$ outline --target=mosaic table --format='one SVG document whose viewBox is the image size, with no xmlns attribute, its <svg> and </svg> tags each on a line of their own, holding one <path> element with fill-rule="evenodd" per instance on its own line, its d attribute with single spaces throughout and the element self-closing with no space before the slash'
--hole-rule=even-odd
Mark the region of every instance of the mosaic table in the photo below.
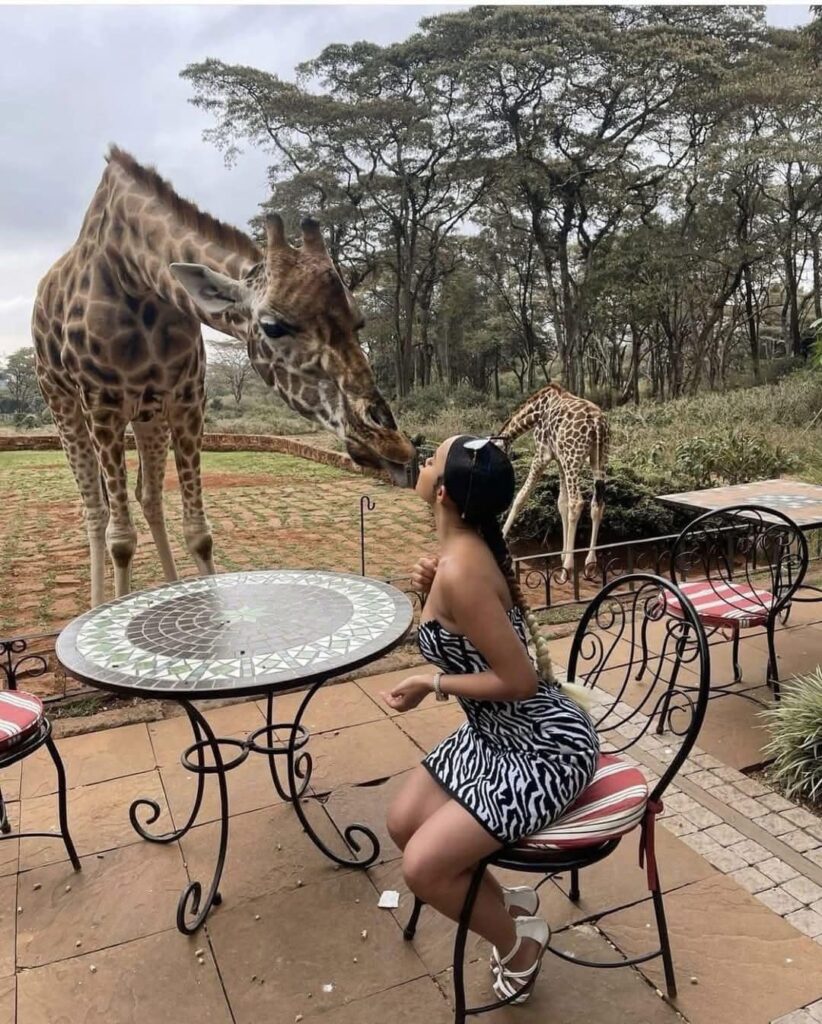
<svg viewBox="0 0 822 1024">
<path fill-rule="evenodd" d="M 786 479 L 775 479 L 657 496 L 662 503 L 697 512 L 704 512 L 735 504 L 753 504 L 771 507 L 786 514 L 803 530 L 822 527 L 822 486 Z"/>
<path fill-rule="evenodd" d="M 200 809 L 206 775 L 216 775 L 221 801 L 221 833 L 215 873 L 204 900 L 202 883 L 193 880 L 179 897 L 177 927 L 189 935 L 200 927 L 214 904 L 220 904 L 219 883 L 227 850 L 229 814 L 226 772 L 240 765 L 252 751 L 268 757 L 273 784 L 281 798 L 291 803 L 310 839 L 331 859 L 340 865 L 367 867 L 379 857 L 379 842 L 371 829 L 354 823 L 342 832 L 353 856 L 339 856 L 324 844 L 310 824 L 300 799 L 310 783 L 312 760 L 305 748 L 310 734 L 301 723 L 310 700 L 326 680 L 373 660 L 399 644 L 412 624 L 412 608 L 408 597 L 388 584 L 356 575 L 318 571 L 279 570 L 225 574 L 194 578 L 127 595 L 88 611 L 67 625 L 56 640 L 56 657 L 68 672 L 85 682 L 125 696 L 175 700 L 185 709 L 195 740 L 181 755 L 182 766 L 197 774 L 198 786 L 187 822 L 178 829 L 158 836 L 147 829 L 161 814 L 157 802 L 142 797 L 130 805 L 131 825 L 146 840 L 162 843 L 177 841 L 193 827 Z M 243 695 L 267 696 L 266 724 L 243 739 L 217 737 L 194 702 Z M 274 721 L 274 695 L 306 685 L 307 689 L 293 722 Z M 286 758 L 286 781 L 284 785 L 275 759 Z M 147 811 L 145 824 L 139 820 L 139 811 Z"/>
<path fill-rule="evenodd" d="M 696 513 L 706 512 L 731 505 L 744 504 L 758 505 L 772 508 L 785 514 L 803 531 L 822 529 L 822 486 L 788 479 L 773 479 L 656 496 L 660 502 Z M 813 597 L 794 597 L 797 602 L 804 603 L 822 600 L 822 589 L 806 582 L 799 590 L 811 592 Z"/>
</svg>

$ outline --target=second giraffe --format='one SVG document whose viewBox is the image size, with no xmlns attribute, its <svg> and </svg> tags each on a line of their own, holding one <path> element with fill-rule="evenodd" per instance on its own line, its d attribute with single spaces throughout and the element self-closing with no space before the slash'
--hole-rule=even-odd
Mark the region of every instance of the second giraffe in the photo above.
<svg viewBox="0 0 822 1024">
<path fill-rule="evenodd" d="M 550 383 L 529 397 L 512 415 L 502 427 L 498 437 L 507 449 L 516 439 L 530 430 L 534 432 L 535 452 L 526 481 L 516 496 L 503 529 L 505 536 L 551 460 L 557 460 L 560 486 L 558 503 L 563 529 L 563 570 L 568 574 L 573 568 L 576 532 L 583 504 L 580 476 L 583 465 L 590 460 L 594 484 L 591 506 L 592 525 L 589 549 L 585 562 L 586 567 L 596 564 L 596 542 L 605 507 L 605 477 L 609 447 L 609 430 L 606 417 L 600 408 L 592 402 L 575 396 L 556 384 Z"/>
</svg>

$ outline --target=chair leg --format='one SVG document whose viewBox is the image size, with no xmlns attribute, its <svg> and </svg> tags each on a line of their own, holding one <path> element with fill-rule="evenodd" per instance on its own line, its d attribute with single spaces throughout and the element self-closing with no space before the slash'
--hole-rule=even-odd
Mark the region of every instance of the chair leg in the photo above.
<svg viewBox="0 0 822 1024">
<path fill-rule="evenodd" d="M 739 650 L 740 632 L 737 627 L 732 630 L 733 635 L 732 650 L 732 663 L 734 675 L 733 683 L 738 683 L 742 681 L 742 675 L 741 668 L 739 664 Z"/>
<path fill-rule="evenodd" d="M 649 616 L 643 616 L 640 638 L 641 642 L 641 660 L 639 669 L 634 680 L 640 681 L 647 667 L 649 651 L 648 652 L 647 630 L 648 628 Z"/>
<path fill-rule="evenodd" d="M 571 868 L 571 880 L 569 894 L 569 899 L 576 904 L 580 899 L 579 878 L 579 870 L 576 868 Z"/>
<path fill-rule="evenodd" d="M 2 793 L 0 789 L 0 834 L 9 834 L 11 831 L 11 824 L 9 820 L 5 803 Z"/>
<path fill-rule="evenodd" d="M 58 780 L 58 806 L 60 830 L 68 855 L 75 870 L 81 870 L 81 865 L 68 829 L 66 797 L 66 778 L 63 764 L 51 735 L 45 742 L 56 768 Z"/>
<path fill-rule="evenodd" d="M 781 694 L 778 673 L 777 661 L 775 647 L 775 622 L 769 621 L 767 625 L 767 634 L 769 657 L 768 655 L 767 682 L 772 689 L 775 699 L 779 701 Z"/>
<path fill-rule="evenodd" d="M 467 1013 L 465 995 L 464 972 L 465 948 L 469 924 L 478 892 L 486 869 L 486 864 L 483 860 L 477 867 L 472 877 L 461 913 L 455 938 L 453 968 L 453 976 L 455 1007 L 454 1024 L 465 1024 Z"/>
<path fill-rule="evenodd" d="M 677 994 L 676 984 L 671 950 L 661 891 L 657 888 L 652 891 L 652 895 L 664 968 L 668 996 L 673 999 Z"/>
<path fill-rule="evenodd" d="M 411 916 L 403 932 L 403 936 L 406 941 L 412 940 L 415 936 L 417 924 L 419 919 L 420 913 L 424 904 L 415 895 Z"/>
</svg>

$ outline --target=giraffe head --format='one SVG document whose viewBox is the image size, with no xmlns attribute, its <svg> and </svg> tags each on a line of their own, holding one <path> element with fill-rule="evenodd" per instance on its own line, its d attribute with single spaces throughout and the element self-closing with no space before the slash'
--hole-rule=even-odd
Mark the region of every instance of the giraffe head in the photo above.
<svg viewBox="0 0 822 1024">
<path fill-rule="evenodd" d="M 267 250 L 264 261 L 256 264 L 239 280 L 198 264 L 172 264 L 171 271 L 214 325 L 247 343 L 250 361 L 264 382 L 275 388 L 288 405 L 303 416 L 316 421 L 344 441 L 349 455 L 357 464 L 387 470 L 395 484 L 412 486 L 416 475 L 416 451 L 410 440 L 399 431 L 393 414 L 376 385 L 373 374 L 357 338 L 364 321 L 354 299 L 342 281 L 326 249 L 317 221 L 302 220 L 302 246 L 294 247 L 286 240 L 283 222 L 277 214 L 266 217 Z"/>
</svg>

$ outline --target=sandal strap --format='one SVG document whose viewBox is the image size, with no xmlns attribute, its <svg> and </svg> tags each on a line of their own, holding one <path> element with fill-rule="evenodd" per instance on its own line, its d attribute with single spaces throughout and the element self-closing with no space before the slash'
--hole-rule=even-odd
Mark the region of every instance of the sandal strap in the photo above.
<svg viewBox="0 0 822 1024">
<path fill-rule="evenodd" d="M 506 956 L 501 958 L 496 947 L 492 947 L 492 952 L 500 968 L 504 968 L 516 954 L 519 950 L 522 940 L 518 935 L 514 945 Z"/>
</svg>

